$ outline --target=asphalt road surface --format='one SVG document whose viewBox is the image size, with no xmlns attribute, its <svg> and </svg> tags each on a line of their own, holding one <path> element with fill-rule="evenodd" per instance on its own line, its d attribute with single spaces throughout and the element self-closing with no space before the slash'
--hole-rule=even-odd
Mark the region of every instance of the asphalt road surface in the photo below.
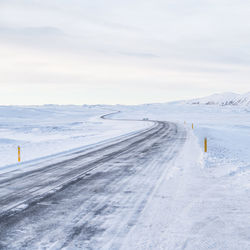
<svg viewBox="0 0 250 250">
<path fill-rule="evenodd" d="M 173 123 L 158 121 L 154 121 L 153 126 L 143 131 L 98 146 L 94 148 L 72 153 L 66 157 L 50 163 L 42 164 L 24 171 L 14 171 L 0 175 L 0 249 L 115 249 L 119 249 L 122 244 L 122 240 L 136 223 L 145 206 L 149 201 L 153 191 L 171 159 L 177 157 L 181 147 L 185 141 L 186 135 L 185 130 Z"/>
</svg>

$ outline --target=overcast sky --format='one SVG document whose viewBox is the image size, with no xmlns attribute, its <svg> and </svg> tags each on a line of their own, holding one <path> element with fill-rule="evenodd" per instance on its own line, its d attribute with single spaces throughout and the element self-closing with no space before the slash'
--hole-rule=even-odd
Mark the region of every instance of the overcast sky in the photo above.
<svg viewBox="0 0 250 250">
<path fill-rule="evenodd" d="M 86 0 L 0 0 L 0 104 L 35 104 L 54 103 L 65 104 L 102 103 L 113 104 L 117 103 L 126 104 L 132 104 L 156 102 L 164 102 L 206 95 L 218 92 L 231 91 L 241 93 L 250 91 L 250 0 Z"/>
</svg>

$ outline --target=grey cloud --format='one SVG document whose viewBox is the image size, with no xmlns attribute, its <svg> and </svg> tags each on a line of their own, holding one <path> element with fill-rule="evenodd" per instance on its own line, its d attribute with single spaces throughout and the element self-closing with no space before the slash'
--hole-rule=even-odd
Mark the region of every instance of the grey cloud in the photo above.
<svg viewBox="0 0 250 250">
<path fill-rule="evenodd" d="M 146 83 L 143 74 L 149 76 L 150 80 L 155 79 L 159 81 L 158 73 L 164 81 L 168 71 L 174 72 L 172 77 L 169 81 L 186 81 L 185 75 L 190 72 L 189 85 L 194 81 L 193 87 L 198 89 L 200 84 L 211 75 L 214 81 L 224 79 L 224 82 L 247 82 L 250 76 L 247 69 L 250 65 L 250 3 L 244 0 L 150 0 L 146 1 L 138 0 L 94 0 L 90 1 L 86 0 L 45 0 L 41 1 L 29 0 L 0 1 L 0 39 L 5 41 L 7 45 L 14 44 L 17 49 L 35 49 L 38 53 L 34 57 L 41 54 L 46 54 L 48 63 L 52 63 L 49 57 L 58 54 L 62 57 L 62 63 L 78 60 L 85 67 L 89 62 L 104 65 L 105 69 L 113 73 L 114 66 L 118 65 L 122 68 L 132 68 L 134 75 L 139 72 L 136 81 Z M 38 76 L 42 81 L 46 81 L 46 76 L 58 82 L 64 80 L 56 77 L 51 77 L 50 72 L 46 72 L 47 68 Z M 64 78 L 69 82 L 78 81 L 73 73 Z M 24 78 L 33 82 L 33 77 L 28 77 L 30 69 L 27 65 Z M 114 80 L 122 85 L 125 77 L 121 74 Z M 88 79 L 84 74 L 80 80 Z M 103 80 L 100 76 L 97 86 Z M 60 64 L 57 69 L 60 73 Z M 14 62 L 9 65 L 11 69 Z M 112 78 L 112 74 L 106 78 Z M 12 71 L 8 74 L 12 75 Z"/>
<path fill-rule="evenodd" d="M 138 53 L 134 52 L 121 52 L 120 54 L 122 55 L 135 57 L 144 58 L 158 58 L 159 56 L 155 54 L 151 53 L 142 53 L 136 52 Z"/>
<path fill-rule="evenodd" d="M 45 36 L 50 35 L 48 36 L 55 35 L 64 35 L 64 32 L 60 29 L 55 27 L 45 26 L 43 27 L 32 27 L 14 28 L 4 27 L 0 27 L 0 36 L 3 35 L 9 35 L 34 36 Z"/>
</svg>

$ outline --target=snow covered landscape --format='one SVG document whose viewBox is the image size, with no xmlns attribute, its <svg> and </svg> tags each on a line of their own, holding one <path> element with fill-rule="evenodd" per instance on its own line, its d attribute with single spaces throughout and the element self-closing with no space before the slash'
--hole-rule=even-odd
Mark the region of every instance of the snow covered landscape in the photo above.
<svg viewBox="0 0 250 250">
<path fill-rule="evenodd" d="M 21 147 L 21 154 L 22 162 L 25 162 L 52 155 L 81 147 L 87 146 L 110 138 L 135 131 L 135 123 L 138 130 L 142 129 L 150 125 L 149 123 L 136 122 L 130 121 L 119 123 L 108 120 L 104 120 L 99 117 L 104 114 L 115 112 L 112 108 L 99 106 L 72 106 L 47 105 L 43 106 L 4 106 L 0 107 L 0 155 L 1 159 L 0 166 L 0 170 L 9 167 L 16 167 L 17 159 L 17 146 Z"/>
<path fill-rule="evenodd" d="M 213 105 L 217 105 L 226 106 L 224 105 L 233 106 L 249 106 L 250 104 L 250 92 L 243 94 L 238 94 L 230 92 L 226 92 L 228 93 L 221 93 L 212 95 L 207 97 L 195 99 L 189 101 L 186 103 L 193 104 L 200 104 Z"/>
<path fill-rule="evenodd" d="M 178 159 L 173 164 L 162 185 L 154 195 L 151 202 L 136 227 L 130 233 L 124 249 L 244 249 L 249 249 L 250 245 L 249 211 L 250 189 L 250 114 L 249 99 L 245 101 L 245 105 L 224 105 L 226 101 L 232 103 L 228 95 L 217 95 L 199 99 L 200 105 L 191 104 L 177 103 L 163 105 L 159 104 L 151 105 L 144 108 L 137 108 L 133 117 L 146 116 L 152 119 L 169 120 L 181 123 L 186 122 L 185 126 L 189 133 L 188 140 Z M 204 137 L 208 137 L 208 153 L 204 154 Z M 194 123 L 194 131 L 191 130 L 191 123 Z M 137 242 L 136 247 L 133 242 Z M 208 103 L 214 105 L 206 105 Z"/>
<path fill-rule="evenodd" d="M 38 0 L 0 0 L 0 250 L 32 250 L 36 249 L 65 250 L 85 249 L 92 250 L 208 250 L 250 250 L 250 56 L 250 2 L 245 0 L 206 0 L 202 1 L 184 0 L 104 0 L 86 1 Z"/>
<path fill-rule="evenodd" d="M 57 225 L 54 230 L 50 225 L 51 235 L 61 235 L 58 239 L 41 236 L 41 240 L 35 232 L 45 226 L 39 222 L 30 222 L 37 219 L 35 210 L 39 209 L 27 201 L 13 210 L 8 216 L 15 218 L 19 213 L 23 216 L 31 210 L 34 215 L 30 217 L 30 221 L 25 216 L 27 225 L 16 222 L 7 230 L 0 229 L 0 247 L 8 249 L 49 247 L 53 249 L 61 249 L 65 243 L 66 248 L 120 249 L 249 249 L 250 245 L 249 211 L 250 189 L 250 109 L 249 100 L 239 101 L 240 106 L 230 101 L 238 98 L 231 94 L 219 94 L 193 101 L 184 101 L 161 104 L 149 104 L 133 106 L 116 105 L 112 106 L 103 105 L 87 106 L 59 106 L 55 105 L 39 106 L 2 106 L 0 110 L 1 120 L 1 137 L 0 154 L 1 158 L 0 177 L 2 204 L 2 226 L 6 225 L 5 209 L 9 209 L 3 198 L 10 192 L 4 184 L 8 178 L 24 174 L 29 176 L 29 171 L 41 170 L 47 164 L 68 158 L 72 154 L 100 148 L 104 145 L 127 138 L 152 128 L 153 124 L 150 120 L 172 122 L 178 126 L 175 143 L 163 148 L 157 160 L 151 161 L 155 157 L 149 155 L 148 164 L 139 161 L 135 163 L 134 169 L 145 166 L 145 171 L 153 167 L 150 178 L 150 172 L 132 174 L 134 181 L 123 174 L 118 178 L 123 184 L 119 189 L 112 187 L 113 199 L 108 192 L 104 205 L 106 211 L 94 216 L 86 215 L 85 222 L 90 228 L 93 222 L 88 222 L 90 218 L 103 226 L 95 224 L 93 233 L 81 229 L 66 245 L 67 232 L 71 227 L 73 218 L 69 217 L 68 226 L 60 232 L 56 221 L 51 220 L 51 223 Z M 40 194 L 37 205 L 42 204 L 49 208 L 50 201 L 42 195 L 42 189 L 38 189 Z M 95 170 L 91 170 L 90 176 L 107 171 L 109 166 L 101 165 Z M 121 202 L 128 194 L 119 192 L 125 187 L 132 192 L 126 206 Z M 68 192 L 61 183 L 62 192 L 58 185 L 51 194 L 56 198 L 61 193 Z M 21 163 L 17 163 L 17 145 L 21 147 Z M 208 138 L 208 153 L 204 153 L 204 137 Z M 80 205 L 81 213 L 86 210 L 88 205 L 84 202 Z M 92 183 L 93 187 L 98 188 L 100 180 Z M 116 158 L 120 165 L 128 160 Z M 30 198 L 37 200 L 37 194 L 33 192 Z M 101 198 L 100 194 L 95 194 L 96 203 Z M 79 181 L 84 181 L 85 176 L 76 182 L 76 189 Z M 104 114 L 109 114 L 105 120 L 101 118 Z M 28 227 L 33 227 L 34 232 L 29 232 Z M 121 220 L 124 221 L 120 226 L 116 226 Z M 82 162 L 88 163 L 88 156 Z M 74 202 L 75 197 L 70 205 L 74 207 Z M 31 236 L 36 242 L 29 241 Z M 114 167 L 118 163 L 109 163 Z M 134 199 L 142 203 L 133 203 Z M 126 157 L 132 160 L 132 155 Z"/>
</svg>

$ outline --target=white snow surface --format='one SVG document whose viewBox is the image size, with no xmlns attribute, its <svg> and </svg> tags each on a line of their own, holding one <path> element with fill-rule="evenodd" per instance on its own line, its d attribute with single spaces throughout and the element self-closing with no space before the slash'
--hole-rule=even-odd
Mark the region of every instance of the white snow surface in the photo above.
<svg viewBox="0 0 250 250">
<path fill-rule="evenodd" d="M 173 103 L 171 104 L 150 104 L 137 107 L 131 107 L 126 114 L 121 113 L 117 116 L 139 118 L 145 117 L 152 119 L 173 121 L 186 126 L 188 133 L 187 141 L 179 156 L 170 163 L 166 163 L 167 169 L 159 183 L 136 225 L 123 243 L 124 249 L 250 249 L 250 215 L 249 211 L 250 201 L 250 108 L 235 106 L 193 105 Z M 208 153 L 203 153 L 204 137 L 208 137 Z M 193 122 L 194 130 L 190 129 Z"/>
<path fill-rule="evenodd" d="M 44 106 L 0 106 L 0 170 L 1 172 L 18 167 L 23 167 L 26 163 L 46 157 L 65 152 L 71 150 L 75 150 L 119 136 L 134 132 L 152 126 L 151 122 L 126 121 L 120 122 L 101 119 L 100 116 L 106 114 L 116 112 L 108 107 L 98 105 L 94 106 L 73 106 L 46 105 Z M 18 156 L 17 146 L 21 146 L 21 164 L 17 164 Z"/>
<path fill-rule="evenodd" d="M 187 133 L 187 139 L 184 147 L 180 149 L 179 156 L 166 163 L 166 170 L 162 175 L 135 225 L 122 241 L 123 249 L 250 249 L 250 150 L 250 107 L 246 106 L 191 105 L 177 102 L 166 104 L 150 104 L 135 106 L 122 106 L 104 107 L 100 106 L 90 107 L 69 106 L 65 107 L 55 106 L 33 107 L 1 107 L 1 117 L 0 148 L 1 166 L 16 162 L 16 146 L 21 144 L 23 159 L 27 160 L 93 143 L 150 126 L 151 122 L 138 122 L 102 120 L 98 118 L 101 114 L 113 112 L 107 109 L 122 111 L 112 116 L 116 118 L 128 119 L 143 119 L 172 121 L 186 127 Z M 203 143 L 204 137 L 208 137 L 208 153 L 203 153 Z M 193 122 L 194 130 L 190 129 Z M 108 223 L 118 223 L 113 220 Z"/>
<path fill-rule="evenodd" d="M 185 103 L 192 104 L 197 104 L 216 105 L 220 105 L 224 106 L 225 105 L 229 105 L 234 106 L 232 105 L 246 106 L 250 106 L 250 92 L 243 94 L 239 94 L 228 92 L 224 92 L 226 93 L 220 93 L 211 95 L 206 97 L 194 99 L 188 101 Z"/>
</svg>

